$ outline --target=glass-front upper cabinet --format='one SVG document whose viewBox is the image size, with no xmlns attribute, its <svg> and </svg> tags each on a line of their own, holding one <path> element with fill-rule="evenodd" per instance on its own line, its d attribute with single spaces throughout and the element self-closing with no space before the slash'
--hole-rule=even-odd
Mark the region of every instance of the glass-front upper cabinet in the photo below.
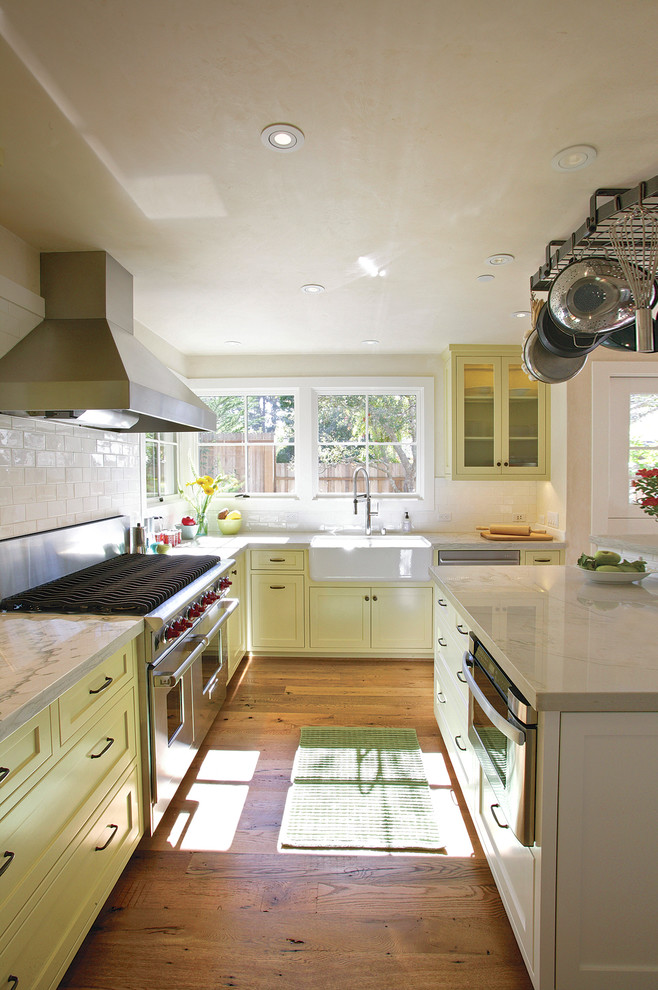
<svg viewBox="0 0 658 990">
<path fill-rule="evenodd" d="M 448 412 L 452 427 L 448 445 L 448 473 L 455 479 L 474 479 L 522 477 L 547 479 L 549 475 L 547 432 L 548 414 L 548 386 L 529 379 L 522 369 L 520 348 L 514 346 L 482 348 L 452 345 L 447 355 L 446 393 L 448 397 Z"/>
</svg>

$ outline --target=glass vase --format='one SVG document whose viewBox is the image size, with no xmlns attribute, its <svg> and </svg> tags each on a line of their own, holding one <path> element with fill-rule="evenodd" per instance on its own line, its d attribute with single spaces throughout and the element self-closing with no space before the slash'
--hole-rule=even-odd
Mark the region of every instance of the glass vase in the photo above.
<svg viewBox="0 0 658 990">
<path fill-rule="evenodd" d="M 197 518 L 198 525 L 197 534 L 198 537 L 208 535 L 208 518 L 206 514 L 199 514 Z"/>
</svg>

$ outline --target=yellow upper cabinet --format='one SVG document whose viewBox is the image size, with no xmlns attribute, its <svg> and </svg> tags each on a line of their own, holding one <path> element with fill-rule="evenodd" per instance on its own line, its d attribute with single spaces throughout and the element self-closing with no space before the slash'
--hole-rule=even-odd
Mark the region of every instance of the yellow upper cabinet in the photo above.
<svg viewBox="0 0 658 990">
<path fill-rule="evenodd" d="M 549 452 L 549 394 L 547 385 L 529 379 L 522 369 L 521 348 L 514 345 L 493 347 L 451 345 L 446 354 L 446 474 L 457 480 L 519 478 L 548 479 L 550 475 Z"/>
</svg>

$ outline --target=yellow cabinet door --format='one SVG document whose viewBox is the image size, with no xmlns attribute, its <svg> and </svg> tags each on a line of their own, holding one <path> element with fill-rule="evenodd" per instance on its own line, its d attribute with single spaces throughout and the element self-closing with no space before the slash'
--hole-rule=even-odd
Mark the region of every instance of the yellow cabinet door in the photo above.
<svg viewBox="0 0 658 990">
<path fill-rule="evenodd" d="M 364 650 L 370 648 L 370 613 L 371 591 L 368 587 L 345 585 L 336 586 L 314 586 L 309 589 L 309 602 L 310 612 L 309 635 L 311 648 L 332 651 Z"/>
<path fill-rule="evenodd" d="M 371 592 L 371 645 L 373 649 L 411 651 L 432 649 L 433 616 L 431 587 L 401 587 L 372 587 Z"/>
<path fill-rule="evenodd" d="M 300 574 L 270 573 L 256 573 L 251 575 L 251 645 L 253 649 L 280 650 L 303 649 L 305 644 L 304 605 L 304 576 Z"/>
<path fill-rule="evenodd" d="M 245 591 L 245 579 L 244 564 L 241 557 L 236 563 L 228 575 L 232 583 L 229 593 L 230 598 L 239 598 L 240 604 L 227 620 L 226 627 L 226 632 L 228 652 L 228 680 L 230 680 L 246 651 L 246 613 L 247 605 Z"/>
<path fill-rule="evenodd" d="M 448 467 L 453 479 L 521 478 L 546 479 L 550 476 L 548 454 L 549 391 L 546 385 L 528 378 L 523 369 L 520 347 L 481 348 L 455 345 L 450 348 L 447 383 L 451 396 L 448 412 L 452 419 L 450 442 L 451 456 Z"/>
</svg>

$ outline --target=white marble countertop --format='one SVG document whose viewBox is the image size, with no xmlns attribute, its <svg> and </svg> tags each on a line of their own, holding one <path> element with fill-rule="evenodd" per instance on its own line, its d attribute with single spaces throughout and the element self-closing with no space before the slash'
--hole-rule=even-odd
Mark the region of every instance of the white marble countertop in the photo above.
<svg viewBox="0 0 658 990">
<path fill-rule="evenodd" d="M 143 619 L 134 617 L 97 617 L 66 615 L 18 614 L 0 614 L 0 741 L 54 701 L 89 671 L 143 631 Z"/>
<path fill-rule="evenodd" d="M 655 534 L 649 533 L 638 533 L 603 535 L 590 535 L 590 541 L 600 548 L 619 550 L 625 549 L 634 553 L 654 556 L 658 555 L 658 523 Z"/>
<path fill-rule="evenodd" d="M 281 531 L 246 531 L 236 536 L 230 537 L 214 534 L 191 541 L 184 541 L 180 546 L 181 551 L 200 553 L 220 553 L 224 556 L 232 556 L 246 549 L 265 549 L 275 546 L 291 549 L 308 549 L 312 538 L 318 535 L 329 535 L 334 531 L 326 529 L 323 533 L 297 530 Z M 566 543 L 557 539 L 550 541 L 515 540 L 497 541 L 486 540 L 477 532 L 431 532 L 414 529 L 410 535 L 424 536 L 435 549 L 445 549 L 456 550 L 460 549 L 494 551 L 504 549 L 536 550 L 541 549 L 565 549 Z M 341 531 L 339 535 L 363 535 L 363 529 L 352 531 Z M 393 536 L 408 535 L 388 530 L 388 535 Z"/>
<path fill-rule="evenodd" d="M 652 711 L 658 710 L 658 575 L 652 575 L 639 584 L 615 585 L 593 583 L 575 566 L 431 567 L 431 574 L 444 596 L 464 615 L 469 627 L 482 641 L 532 705 L 539 710 L 578 711 Z"/>
</svg>

